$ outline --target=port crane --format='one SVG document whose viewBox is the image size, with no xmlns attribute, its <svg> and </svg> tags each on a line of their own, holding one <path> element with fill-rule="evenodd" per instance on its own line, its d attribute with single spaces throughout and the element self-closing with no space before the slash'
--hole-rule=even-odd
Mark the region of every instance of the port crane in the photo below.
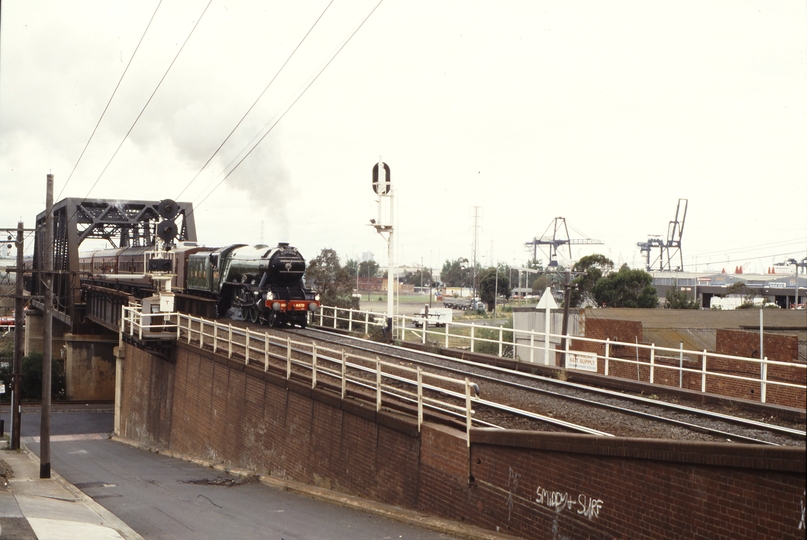
<svg viewBox="0 0 807 540">
<path fill-rule="evenodd" d="M 682 247 L 682 238 L 687 210 L 688 204 L 688 199 L 680 198 L 678 202 L 676 210 L 675 219 L 669 222 L 667 237 L 665 241 L 658 235 L 650 235 L 647 241 L 637 243 L 641 253 L 645 254 L 646 262 L 646 270 L 651 271 L 657 260 L 659 264 L 658 270 L 663 271 L 684 271 Z M 658 258 L 651 263 L 651 253 L 655 247 L 660 249 Z M 673 270 L 672 261 L 678 255 L 679 262 L 679 266 Z"/>
<path fill-rule="evenodd" d="M 569 236 L 568 228 L 564 217 L 556 217 L 548 227 L 540 238 L 534 237 L 532 241 L 526 242 L 525 246 L 529 249 L 531 246 L 533 254 L 533 259 L 537 259 L 537 251 L 539 246 L 548 246 L 549 250 L 549 261 L 547 268 L 558 266 L 558 248 L 564 246 L 568 246 L 569 258 L 572 259 L 571 249 L 571 245 L 591 245 L 604 244 L 599 240 L 594 240 L 589 238 L 579 239 L 571 239 Z M 548 235 L 550 227 L 552 230 L 552 236 Z"/>
</svg>

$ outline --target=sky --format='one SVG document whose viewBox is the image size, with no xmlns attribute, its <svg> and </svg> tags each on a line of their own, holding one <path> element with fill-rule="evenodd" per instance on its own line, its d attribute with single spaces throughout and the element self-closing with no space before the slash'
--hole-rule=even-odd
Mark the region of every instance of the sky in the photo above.
<svg viewBox="0 0 807 540">
<path fill-rule="evenodd" d="M 553 232 L 554 218 L 564 217 L 571 240 L 599 240 L 603 244 L 566 246 L 561 253 L 561 264 L 594 252 L 639 269 L 646 263 L 636 244 L 658 234 L 664 240 L 681 198 L 688 202 L 681 241 L 685 270 L 763 272 L 774 263 L 807 257 L 807 4 L 803 0 L 717 1 L 353 0 L 315 1 L 219 0 L 4 0 L 0 6 L 0 227 L 32 226 L 45 207 L 46 174 L 54 174 L 56 200 L 66 197 L 130 200 L 174 200 L 193 203 L 199 241 L 207 245 L 290 242 L 310 259 L 329 247 L 345 262 L 371 252 L 380 264 L 387 264 L 387 242 L 368 222 L 378 214 L 371 169 L 381 159 L 390 166 L 394 197 L 394 262 L 440 268 L 444 261 L 472 257 L 475 237 L 479 264 L 523 265 L 533 254 L 524 244 Z M 260 95 L 253 109 L 226 139 Z"/>
</svg>

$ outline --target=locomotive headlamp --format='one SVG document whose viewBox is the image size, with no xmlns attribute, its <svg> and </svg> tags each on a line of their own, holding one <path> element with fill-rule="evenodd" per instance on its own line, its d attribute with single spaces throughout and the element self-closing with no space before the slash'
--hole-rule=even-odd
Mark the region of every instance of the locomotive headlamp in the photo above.
<svg viewBox="0 0 807 540">
<path fill-rule="evenodd" d="M 320 294 L 316 294 L 315 296 L 315 300 L 318 302 L 320 302 L 321 299 Z"/>
<path fill-rule="evenodd" d="M 309 311 L 314 312 L 316 311 L 318 307 L 317 303 L 313 302 L 312 302 L 308 304 L 308 307 Z"/>
<path fill-rule="evenodd" d="M 266 293 L 266 300 L 273 300 L 274 298 L 273 292 L 269 291 Z"/>
<path fill-rule="evenodd" d="M 275 311 L 279 311 L 281 310 L 281 306 L 280 302 L 274 302 L 272 305 L 272 309 Z"/>
</svg>

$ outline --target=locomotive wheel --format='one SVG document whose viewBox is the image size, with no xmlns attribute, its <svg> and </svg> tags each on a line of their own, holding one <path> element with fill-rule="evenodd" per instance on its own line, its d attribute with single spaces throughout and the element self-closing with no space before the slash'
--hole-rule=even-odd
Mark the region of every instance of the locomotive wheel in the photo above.
<svg viewBox="0 0 807 540">
<path fill-rule="evenodd" d="M 262 323 L 266 325 L 271 327 L 275 326 L 276 322 L 276 316 L 275 312 L 270 310 L 271 311 L 267 311 L 266 315 L 261 317 Z"/>
<path fill-rule="evenodd" d="M 260 315 L 258 309 L 255 307 L 251 307 L 248 312 L 249 316 L 249 320 L 253 323 L 257 323 Z"/>
</svg>

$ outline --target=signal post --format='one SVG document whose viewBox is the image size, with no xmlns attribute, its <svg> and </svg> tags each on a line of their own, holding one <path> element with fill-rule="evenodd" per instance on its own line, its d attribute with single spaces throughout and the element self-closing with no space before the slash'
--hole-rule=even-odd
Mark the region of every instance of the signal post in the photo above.
<svg viewBox="0 0 807 540">
<path fill-rule="evenodd" d="M 393 301 L 394 297 L 393 272 L 394 261 L 393 256 L 393 195 L 391 187 L 390 167 L 379 158 L 379 162 L 374 165 L 372 173 L 372 186 L 374 191 L 378 196 L 378 210 L 377 219 L 371 219 L 370 223 L 382 237 L 386 239 L 388 246 L 388 283 L 387 316 L 385 331 L 387 339 L 391 340 L 393 336 Z"/>
</svg>

